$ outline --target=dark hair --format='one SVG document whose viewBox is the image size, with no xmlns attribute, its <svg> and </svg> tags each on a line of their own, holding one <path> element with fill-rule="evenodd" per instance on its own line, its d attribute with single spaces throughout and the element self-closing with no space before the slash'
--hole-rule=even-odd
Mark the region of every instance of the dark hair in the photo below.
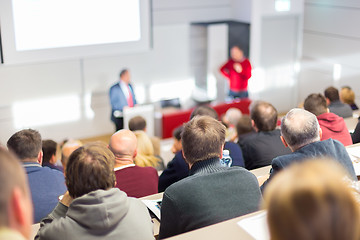
<svg viewBox="0 0 360 240">
<path fill-rule="evenodd" d="M 124 68 L 126 69 L 122 69 L 119 75 L 121 79 L 122 77 L 124 77 L 122 76 L 128 72 L 128 69 Z"/>
<path fill-rule="evenodd" d="M 267 102 L 263 101 L 255 101 L 257 102 L 253 102 L 250 106 L 250 114 L 251 118 L 254 122 L 256 127 L 257 127 L 258 131 L 271 131 L 275 129 L 277 124 L 278 116 L 276 115 L 278 115 L 277 111 L 273 105 Z"/>
<path fill-rule="evenodd" d="M 324 93 L 325 97 L 329 99 L 330 101 L 331 102 L 339 100 L 339 94 L 338 90 L 334 87 L 328 87 L 325 91 Z"/>
<path fill-rule="evenodd" d="M 236 128 L 238 136 L 248 133 L 253 131 L 251 120 L 251 118 L 247 115 L 243 115 L 238 122 L 236 126 Z"/>
<path fill-rule="evenodd" d="M 47 163 L 49 162 L 53 155 L 56 155 L 57 147 L 57 143 L 55 141 L 51 140 L 43 140 L 42 143 L 43 159 L 42 164 Z"/>
<path fill-rule="evenodd" d="M 218 159 L 221 154 L 221 148 L 225 141 L 225 127 L 222 123 L 215 119 L 211 117 L 207 116 L 197 116 L 190 121 L 184 125 L 184 128 L 181 135 L 181 139 L 183 150 L 184 155 L 187 162 L 192 164 L 198 161 L 204 160 L 217 157 Z"/>
<path fill-rule="evenodd" d="M 12 193 L 14 187 L 18 187 L 26 194 L 23 194 L 30 197 L 27 187 L 26 178 L 23 168 L 20 164 L 18 160 L 14 158 L 14 156 L 9 153 L 4 147 L 0 146 L 0 180 L 1 184 L 0 205 L 0 227 L 8 226 L 9 224 L 8 214 L 9 208 L 9 200 Z"/>
<path fill-rule="evenodd" d="M 173 133 L 173 137 L 179 141 L 181 140 L 181 134 L 183 130 L 183 125 L 180 126 L 174 129 L 172 135 Z"/>
<path fill-rule="evenodd" d="M 325 97 L 322 94 L 318 93 L 320 94 L 311 94 L 305 99 L 304 104 L 304 109 L 318 116 L 322 114 L 327 112 L 327 105 Z"/>
<path fill-rule="evenodd" d="M 131 118 L 128 124 L 129 128 L 129 130 L 134 131 L 140 130 L 144 130 L 146 127 L 146 120 L 141 116 L 136 116 L 132 118 Z"/>
<path fill-rule="evenodd" d="M 7 142 L 7 146 L 9 150 L 13 152 L 20 160 L 37 158 L 37 157 L 39 153 L 42 149 L 42 141 L 40 133 L 38 131 L 31 129 L 27 129 L 16 132 L 14 135 L 11 136 Z"/>
<path fill-rule="evenodd" d="M 97 142 L 98 143 L 90 143 L 79 148 L 71 154 L 66 167 L 66 183 L 69 193 L 72 198 L 77 198 L 96 190 L 102 189 L 107 190 L 115 186 L 115 181 L 114 167 L 115 159 L 115 155 L 109 150 L 105 144 Z"/>
<path fill-rule="evenodd" d="M 217 120 L 218 120 L 218 115 L 216 111 L 211 107 L 207 105 L 201 105 L 197 107 L 192 111 L 190 118 L 190 120 L 194 118 L 196 116 L 209 116 Z"/>
</svg>

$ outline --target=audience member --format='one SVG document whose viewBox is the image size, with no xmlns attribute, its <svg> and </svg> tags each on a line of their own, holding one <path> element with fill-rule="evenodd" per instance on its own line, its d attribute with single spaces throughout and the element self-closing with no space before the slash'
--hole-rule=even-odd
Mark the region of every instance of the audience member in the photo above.
<svg viewBox="0 0 360 240">
<path fill-rule="evenodd" d="M 236 142 L 237 135 L 236 130 L 236 126 L 238 122 L 241 118 L 242 117 L 242 113 L 239 109 L 235 108 L 229 108 L 226 112 L 224 116 L 222 117 L 222 121 L 226 127 L 226 141 Z"/>
<path fill-rule="evenodd" d="M 325 97 L 320 94 L 311 94 L 304 100 L 304 109 L 316 115 L 317 118 L 322 131 L 322 136 L 321 140 L 331 139 L 329 138 L 335 139 L 347 146 L 352 144 L 352 140 L 349 132 L 345 123 L 344 119 L 333 113 L 329 112 L 326 101 Z"/>
<path fill-rule="evenodd" d="M 353 90 L 348 86 L 345 86 L 341 88 L 340 93 L 340 100 L 344 103 L 349 105 L 352 109 L 353 110 L 357 110 L 359 109 L 355 102 L 355 94 Z"/>
<path fill-rule="evenodd" d="M 10 152 L 12 152 L 17 158 L 21 160 L 22 164 L 26 171 L 28 178 L 34 209 L 34 222 L 37 223 L 44 217 L 51 212 L 58 202 L 58 197 L 66 191 L 64 176 L 60 171 L 41 166 L 43 154 L 42 149 L 42 141 L 40 133 L 35 130 L 29 129 L 18 131 L 7 140 L 7 146 Z"/>
<path fill-rule="evenodd" d="M 174 143 L 172 147 L 172 151 L 175 155 L 173 159 L 168 163 L 166 168 L 162 173 L 159 178 L 158 189 L 159 192 L 164 192 L 168 186 L 169 187 L 172 184 L 188 176 L 189 174 L 189 168 L 187 163 L 186 163 L 182 153 L 181 134 L 184 126 L 180 126 L 175 129 L 174 129 L 173 133 Z"/>
<path fill-rule="evenodd" d="M 249 170 L 265 166 L 270 165 L 273 158 L 286 154 L 290 153 L 290 150 L 284 147 L 280 139 L 280 130 L 276 129 L 277 121 L 278 118 L 277 111 L 274 106 L 269 103 L 262 101 L 255 101 L 250 106 L 250 114 L 252 121 L 253 128 L 255 129 L 256 133 L 245 137 L 240 140 L 239 144 L 242 150 L 245 163 L 245 167 Z"/>
<path fill-rule="evenodd" d="M 112 135 L 109 145 L 109 149 L 114 153 L 115 157 L 115 165 L 116 187 L 125 192 L 129 196 L 138 198 L 157 193 L 158 179 L 158 175 L 156 170 L 152 167 L 142 167 L 134 165 L 134 159 L 137 154 L 137 141 L 136 137 L 134 133 L 128 130 L 121 130 Z"/>
<path fill-rule="evenodd" d="M 161 210 L 161 221 L 159 239 L 169 237 L 239 216 L 258 210 L 258 206 L 261 200 L 261 194 L 258 185 L 257 178 L 251 173 L 243 168 L 237 167 L 224 167 L 220 165 L 220 160 L 225 139 L 225 128 L 222 123 L 208 116 L 200 116 L 193 119 L 185 125 L 182 134 L 182 138 L 183 154 L 190 168 L 190 176 L 168 187 L 164 193 Z"/>
<path fill-rule="evenodd" d="M 347 104 L 342 103 L 340 100 L 339 93 L 337 89 L 333 87 L 329 87 L 325 90 L 324 94 L 330 111 L 331 112 L 343 118 L 352 117 L 352 111 L 351 107 Z"/>
<path fill-rule="evenodd" d="M 168 164 L 166 169 L 164 170 L 159 179 L 159 192 L 165 191 L 166 188 L 172 184 L 180 180 L 189 176 L 189 167 L 184 158 L 182 152 L 177 152 L 174 157 Z M 241 149 L 238 145 L 232 142 L 225 142 L 224 149 L 229 150 L 232 161 L 232 166 L 239 166 L 244 167 L 244 162 Z M 214 109 L 207 105 L 201 105 L 193 110 L 190 117 L 190 120 L 197 116 L 208 116 L 218 120 L 218 115 Z"/>
<path fill-rule="evenodd" d="M 359 120 L 356 126 L 354 131 L 351 135 L 353 143 L 354 144 L 359 143 L 360 141 L 360 120 Z"/>
<path fill-rule="evenodd" d="M 165 168 L 162 159 L 159 158 L 154 155 L 154 149 L 152 143 L 150 139 L 144 131 L 135 131 L 134 133 L 137 139 L 137 154 L 135 158 L 135 164 L 141 167 L 145 167 L 147 166 L 154 167 L 158 170 L 162 170 Z"/>
<path fill-rule="evenodd" d="M 33 210 L 30 193 L 26 177 L 22 168 L 17 159 L 15 159 L 12 155 L 8 153 L 6 149 L 0 146 L 0 180 L 1 184 L 0 207 L 0 239 L 7 240 L 21 240 L 30 239 L 32 229 L 31 226 L 33 219 Z"/>
<path fill-rule="evenodd" d="M 35 239 L 40 240 L 75 239 L 80 240 L 84 239 L 88 240 L 101 238 L 106 239 L 153 239 L 153 226 L 147 209 L 140 200 L 132 198 L 128 198 L 125 193 L 114 187 L 115 183 L 114 166 L 115 158 L 113 154 L 106 146 L 99 143 L 92 143 L 79 148 L 72 153 L 67 164 L 66 177 L 66 183 L 68 190 L 52 212 L 46 218 L 42 220 L 40 228 Z"/>
<path fill-rule="evenodd" d="M 243 115 L 239 120 L 236 126 L 237 135 L 238 139 L 238 143 L 248 136 L 255 133 L 255 132 L 252 126 L 252 122 L 250 117 L 248 116 L 250 115 Z"/>
<path fill-rule="evenodd" d="M 315 115 L 305 110 L 296 108 L 289 111 L 282 121 L 281 128 L 281 139 L 284 145 L 291 149 L 292 153 L 287 155 L 277 157 L 272 160 L 272 168 L 270 172 L 270 177 L 262 186 L 262 191 L 264 187 L 274 175 L 291 164 L 297 162 L 301 162 L 307 159 L 312 158 L 327 157 L 333 159 L 341 164 L 346 169 L 353 180 L 357 179 L 352 162 L 344 146 L 339 141 L 331 139 L 320 141 L 322 132 L 317 119 Z"/>
<path fill-rule="evenodd" d="M 48 167 L 52 169 L 57 169 L 55 170 L 63 171 L 63 168 L 59 166 L 56 166 L 57 158 L 56 159 L 57 153 L 57 144 L 55 141 L 51 140 L 43 140 L 42 143 L 43 158 L 42 165 L 44 167 Z"/>
<path fill-rule="evenodd" d="M 353 191 L 343 179 L 345 174 L 339 165 L 331 164 L 327 160 L 318 161 L 309 161 L 299 164 L 295 164 L 285 171 L 276 176 L 266 189 L 264 197 L 270 235 L 270 239 L 283 240 L 327 239 L 340 240 L 355 240 L 360 239 L 360 214 L 359 205 L 354 196 Z"/>
<path fill-rule="evenodd" d="M 61 161 L 64 171 L 66 170 L 66 165 L 71 154 L 73 152 L 80 147 L 83 146 L 82 142 L 78 140 L 69 139 L 71 140 L 67 140 L 63 145 L 61 149 L 62 154 L 61 155 Z"/>
<path fill-rule="evenodd" d="M 129 129 L 134 132 L 134 131 L 138 131 L 140 130 L 146 132 L 146 125 L 147 127 L 146 120 L 141 116 L 136 116 L 132 118 L 131 118 L 128 125 L 129 125 Z M 160 159 L 160 161 L 162 164 L 163 166 L 163 160 L 160 155 L 161 153 L 161 147 L 160 138 L 159 138 L 155 136 L 150 136 L 148 135 L 150 139 L 153 146 L 155 156 Z M 162 170 L 164 169 L 164 165 L 163 168 L 158 170 Z"/>
</svg>

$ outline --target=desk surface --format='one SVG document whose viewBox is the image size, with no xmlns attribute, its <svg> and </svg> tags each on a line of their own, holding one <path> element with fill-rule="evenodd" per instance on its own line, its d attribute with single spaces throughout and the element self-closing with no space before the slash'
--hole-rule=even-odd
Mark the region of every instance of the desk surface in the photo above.
<svg viewBox="0 0 360 240">
<path fill-rule="evenodd" d="M 264 211 L 259 211 L 239 217 L 222 222 L 192 231 L 169 238 L 175 240 L 175 239 L 188 240 L 200 239 L 215 240 L 221 239 L 234 240 L 253 240 L 255 239 L 251 236 L 242 228 L 237 224 L 241 220 L 258 214 Z"/>
</svg>

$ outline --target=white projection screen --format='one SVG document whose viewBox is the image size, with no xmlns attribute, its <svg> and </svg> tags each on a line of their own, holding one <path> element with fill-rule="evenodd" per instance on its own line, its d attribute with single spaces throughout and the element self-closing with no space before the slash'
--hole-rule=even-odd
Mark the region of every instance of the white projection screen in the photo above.
<svg viewBox="0 0 360 240">
<path fill-rule="evenodd" d="M 151 23 L 150 0 L 0 0 L 0 19 L 3 60 L 5 64 L 12 64 L 87 57 L 139 52 L 149 50 L 151 41 Z"/>
</svg>

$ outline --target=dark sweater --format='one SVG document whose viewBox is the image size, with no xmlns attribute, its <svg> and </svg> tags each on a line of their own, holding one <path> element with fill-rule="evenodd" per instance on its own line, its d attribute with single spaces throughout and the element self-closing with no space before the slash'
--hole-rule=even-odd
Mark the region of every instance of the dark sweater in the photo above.
<svg viewBox="0 0 360 240">
<path fill-rule="evenodd" d="M 331 112 L 339 116 L 344 118 L 351 117 L 353 115 L 351 107 L 347 104 L 344 104 L 338 100 L 336 101 L 331 102 L 329 106 L 328 105 L 330 112 Z"/>
<path fill-rule="evenodd" d="M 189 176 L 189 168 L 187 163 L 186 163 L 181 151 L 177 152 L 174 157 L 168 164 L 167 167 L 163 172 L 159 178 L 158 191 L 163 192 L 172 184 L 188 176 Z M 224 149 L 229 150 L 230 156 L 232 159 L 232 166 L 239 166 L 244 167 L 244 161 L 241 149 L 238 145 L 232 142 L 225 142 Z"/>
<path fill-rule="evenodd" d="M 291 153 L 291 151 L 282 144 L 280 137 L 280 130 L 276 129 L 272 131 L 262 132 L 258 132 L 250 135 L 246 137 L 239 141 L 239 144 L 242 150 L 246 169 L 250 170 L 270 165 L 273 158 L 283 155 Z"/>
<path fill-rule="evenodd" d="M 246 214 L 253 212 L 258 210 L 261 199 L 261 195 L 257 179 L 254 175 L 245 169 L 240 167 L 233 167 L 229 168 L 220 166 L 219 159 L 216 158 L 197 162 L 191 167 L 190 176 L 168 187 L 164 193 L 161 210 L 161 221 L 159 239 L 169 237 L 206 226 Z"/>
<path fill-rule="evenodd" d="M 307 145 L 290 154 L 282 156 L 276 157 L 272 162 L 272 168 L 270 171 L 270 177 L 261 187 L 262 191 L 264 188 L 275 174 L 295 162 L 301 162 L 308 159 L 326 157 L 333 159 L 345 168 L 353 180 L 357 180 L 357 176 L 356 176 L 352 162 L 343 144 L 336 140 L 330 139 L 327 140 L 314 142 Z"/>
</svg>

